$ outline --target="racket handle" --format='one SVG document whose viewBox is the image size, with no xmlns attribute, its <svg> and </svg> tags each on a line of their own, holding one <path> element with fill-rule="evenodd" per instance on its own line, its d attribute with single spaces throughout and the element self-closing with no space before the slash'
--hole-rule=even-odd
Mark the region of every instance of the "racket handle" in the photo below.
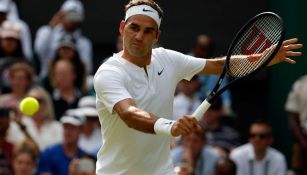
<svg viewBox="0 0 307 175">
<path fill-rule="evenodd" d="M 194 112 L 192 115 L 193 116 L 199 121 L 201 120 L 204 114 L 208 109 L 211 105 L 207 100 L 206 98 L 201 104 Z"/>
</svg>

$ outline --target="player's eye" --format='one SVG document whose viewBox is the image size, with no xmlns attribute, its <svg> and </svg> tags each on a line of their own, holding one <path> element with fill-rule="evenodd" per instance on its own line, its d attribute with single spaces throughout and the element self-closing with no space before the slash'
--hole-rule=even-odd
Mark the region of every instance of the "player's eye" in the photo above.
<svg viewBox="0 0 307 175">
<path fill-rule="evenodd" d="M 144 33 L 149 34 L 153 33 L 154 31 L 154 29 L 150 28 L 151 29 L 146 29 Z"/>
<path fill-rule="evenodd" d="M 137 32 L 141 29 L 136 25 L 133 24 L 129 26 L 129 29 L 135 32 Z"/>
</svg>

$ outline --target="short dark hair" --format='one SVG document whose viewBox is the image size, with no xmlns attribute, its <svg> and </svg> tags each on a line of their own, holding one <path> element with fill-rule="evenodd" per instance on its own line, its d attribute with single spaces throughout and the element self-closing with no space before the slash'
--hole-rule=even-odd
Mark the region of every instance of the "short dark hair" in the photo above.
<svg viewBox="0 0 307 175">
<path fill-rule="evenodd" d="M 250 128 L 250 130 L 252 126 L 255 125 L 262 125 L 267 127 L 268 129 L 268 134 L 272 135 L 273 133 L 271 125 L 265 120 L 263 119 L 257 119 L 255 120 L 251 123 Z"/>
<path fill-rule="evenodd" d="M 229 158 L 225 157 L 220 157 L 222 158 L 219 158 L 216 164 L 216 167 L 215 165 L 216 170 L 221 167 L 227 167 L 229 171 L 229 172 L 231 175 L 235 175 L 237 170 L 237 167 L 234 161 Z"/>
<path fill-rule="evenodd" d="M 154 1 L 152 0 L 131 0 L 125 7 L 125 12 L 130 8 L 134 6 L 143 5 L 147 5 L 151 7 L 156 10 L 159 14 L 159 16 L 161 19 L 164 15 L 164 13 L 160 6 Z"/>
</svg>

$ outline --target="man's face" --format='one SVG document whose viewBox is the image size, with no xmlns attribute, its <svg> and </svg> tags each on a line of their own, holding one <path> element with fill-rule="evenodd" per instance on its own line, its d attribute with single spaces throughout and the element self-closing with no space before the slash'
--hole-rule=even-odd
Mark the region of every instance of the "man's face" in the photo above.
<svg viewBox="0 0 307 175">
<path fill-rule="evenodd" d="M 64 142 L 68 144 L 75 143 L 77 143 L 81 130 L 81 127 L 80 126 L 76 126 L 71 124 L 65 123 L 64 125 L 63 123 L 64 133 Z"/>
<path fill-rule="evenodd" d="M 79 22 L 72 22 L 64 20 L 63 19 L 62 24 L 66 31 L 73 33 L 71 32 L 73 32 L 80 27 L 81 23 Z"/>
<path fill-rule="evenodd" d="M 264 150 L 269 146 L 271 145 L 273 140 L 272 135 L 270 129 L 267 125 L 261 124 L 253 124 L 250 129 L 250 138 L 249 140 L 250 142 L 253 146 L 255 150 Z"/>
<path fill-rule="evenodd" d="M 157 25 L 154 20 L 147 16 L 141 15 L 134 15 L 129 18 L 126 22 L 122 21 L 120 27 L 120 31 L 123 37 L 124 49 L 124 51 L 128 54 L 133 57 L 141 58 L 145 56 L 150 55 L 152 50 L 153 44 L 155 44 L 158 38 L 159 34 Z"/>
</svg>

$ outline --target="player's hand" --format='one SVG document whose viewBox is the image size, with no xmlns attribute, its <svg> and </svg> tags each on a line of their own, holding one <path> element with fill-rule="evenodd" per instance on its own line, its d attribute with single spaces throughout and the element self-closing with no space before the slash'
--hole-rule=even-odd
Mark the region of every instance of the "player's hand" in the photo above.
<svg viewBox="0 0 307 175">
<path fill-rule="evenodd" d="M 296 56 L 301 56 L 302 54 L 302 52 L 293 51 L 293 50 L 298 49 L 303 47 L 303 45 L 299 43 L 296 42 L 298 42 L 298 38 L 294 38 L 287 40 L 283 41 L 283 42 L 281 47 L 276 55 L 269 64 L 269 66 L 282 62 L 287 62 L 291 64 L 295 64 L 297 62 L 294 60 L 289 58 L 289 57 Z"/>
<path fill-rule="evenodd" d="M 171 134 L 176 137 L 177 136 L 181 135 L 185 136 L 190 134 L 195 131 L 199 129 L 200 126 L 199 125 L 195 117 L 191 116 L 185 115 L 175 122 L 171 129 Z"/>
</svg>

